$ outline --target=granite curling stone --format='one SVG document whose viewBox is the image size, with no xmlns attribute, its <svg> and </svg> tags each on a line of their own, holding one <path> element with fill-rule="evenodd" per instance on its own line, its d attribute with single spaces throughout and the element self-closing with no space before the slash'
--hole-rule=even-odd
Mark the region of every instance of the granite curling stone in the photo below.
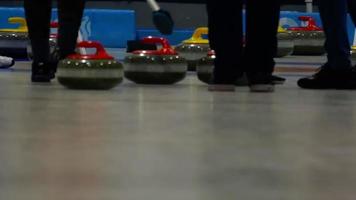
<svg viewBox="0 0 356 200">
<path fill-rule="evenodd" d="M 325 54 L 325 50 L 324 46 L 325 40 L 325 35 L 323 29 L 317 26 L 315 21 L 312 17 L 308 16 L 300 16 L 299 18 L 302 22 L 307 23 L 307 27 L 295 27 L 287 29 L 294 35 L 294 45 L 295 43 L 293 55 L 320 55 Z"/>
<path fill-rule="evenodd" d="M 203 38 L 204 35 L 208 35 L 208 28 L 204 27 L 200 27 L 195 30 L 191 38 L 182 42 L 181 44 L 175 47 L 175 49 L 179 54 L 181 56 L 187 60 L 188 66 L 188 70 L 191 71 L 195 71 L 197 62 L 202 58 L 205 57 L 210 49 L 209 42 L 209 40 Z"/>
<path fill-rule="evenodd" d="M 199 80 L 207 84 L 211 84 L 211 83 L 213 76 L 214 67 L 215 53 L 213 50 L 210 50 L 207 55 L 207 56 L 199 60 L 197 64 L 197 76 Z"/>
<path fill-rule="evenodd" d="M 103 90 L 110 89 L 115 87 L 123 81 L 123 68 L 122 64 L 113 58 L 112 56 L 108 55 L 104 48 L 100 43 L 87 41 L 84 41 L 77 44 L 77 48 L 85 48 L 96 49 L 96 53 L 91 55 L 83 55 L 79 53 L 74 54 L 69 56 L 65 59 L 59 62 L 57 76 L 59 83 L 68 88 L 73 89 L 94 89 Z"/>
<path fill-rule="evenodd" d="M 353 65 L 356 65 L 356 46 L 352 46 L 351 49 L 351 58 Z"/>
<path fill-rule="evenodd" d="M 180 56 L 178 54 L 170 45 L 167 39 L 163 38 L 153 37 L 147 37 L 142 40 L 143 43 L 150 44 L 157 44 L 163 48 L 156 50 L 137 50 L 130 53 L 126 56 L 124 64 L 124 73 L 126 78 L 138 84 L 174 84 L 184 79 L 186 75 L 187 71 L 187 67 L 186 60 Z"/>
<path fill-rule="evenodd" d="M 18 25 L 18 27 L 16 28 L 0 29 L 0 55 L 5 56 L 22 59 L 27 58 L 27 47 L 29 43 L 28 31 L 27 24 L 25 19 L 20 17 L 12 17 L 8 19 L 8 23 L 11 24 Z"/>
</svg>

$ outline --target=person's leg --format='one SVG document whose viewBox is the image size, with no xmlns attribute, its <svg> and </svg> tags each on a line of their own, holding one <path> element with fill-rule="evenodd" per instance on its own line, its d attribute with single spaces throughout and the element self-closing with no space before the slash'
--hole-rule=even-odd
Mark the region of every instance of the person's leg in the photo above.
<svg viewBox="0 0 356 200">
<path fill-rule="evenodd" d="M 33 54 L 33 58 L 34 62 L 47 62 L 49 55 L 49 37 L 50 31 L 51 5 L 51 0 L 25 0 L 24 5 L 26 18 L 29 30 L 29 36 L 31 43 Z"/>
<path fill-rule="evenodd" d="M 243 73 L 242 62 L 242 0 L 234 1 L 228 1 L 222 2 L 214 0 L 207 0 L 208 21 L 210 45 L 212 49 L 214 49 L 216 54 L 213 83 L 217 85 L 233 85 L 237 79 Z"/>
<path fill-rule="evenodd" d="M 250 85 L 261 84 L 272 85 L 271 74 L 273 73 L 275 64 L 274 58 L 277 51 L 277 31 L 279 22 L 280 4 L 280 0 L 271 0 L 267 1 L 255 0 L 248 0 L 247 3 L 246 21 L 247 19 L 246 28 L 246 41 L 245 58 L 246 68 L 250 81 Z"/>
<path fill-rule="evenodd" d="M 66 0 L 58 0 L 59 18 L 59 29 L 58 33 L 59 35 L 58 42 L 60 57 L 62 59 L 66 57 L 70 54 L 74 53 L 77 41 L 78 36 L 78 32 L 80 28 L 81 23 L 84 9 L 85 5 L 85 0 L 76 0 L 72 1 Z"/>
<path fill-rule="evenodd" d="M 349 13 L 352 19 L 354 24 L 356 25 L 356 1 L 354 0 L 348 0 L 348 3 Z"/>
<path fill-rule="evenodd" d="M 350 44 L 348 39 L 347 22 L 347 0 L 323 0 L 319 2 L 319 8 L 324 30 L 326 36 L 326 40 L 325 47 L 328 55 L 328 61 L 326 66 L 336 70 L 343 70 L 351 67 L 350 54 Z"/>
<path fill-rule="evenodd" d="M 25 13 L 29 31 L 29 38 L 30 38 L 33 55 L 32 72 L 31 78 L 32 82 L 49 82 L 54 76 L 52 72 L 51 67 L 48 63 L 49 59 L 49 38 L 50 30 L 51 8 L 51 0 L 25 0 L 24 3 Z"/>
<path fill-rule="evenodd" d="M 354 73 L 351 66 L 350 55 L 350 44 L 348 39 L 347 24 L 347 10 L 348 12 L 347 0 L 321 0 L 319 4 L 320 13 L 326 37 L 325 47 L 327 52 L 328 62 L 321 67 L 321 70 L 310 77 L 300 79 L 298 82 L 299 87 L 307 89 L 356 89 L 356 81 L 354 78 Z"/>
</svg>

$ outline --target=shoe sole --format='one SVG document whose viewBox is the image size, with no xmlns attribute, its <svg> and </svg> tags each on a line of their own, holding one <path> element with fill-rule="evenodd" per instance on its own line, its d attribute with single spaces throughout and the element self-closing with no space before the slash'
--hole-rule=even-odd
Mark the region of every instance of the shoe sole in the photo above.
<svg viewBox="0 0 356 200">
<path fill-rule="evenodd" d="M 253 92 L 262 92 L 260 93 L 267 92 L 274 92 L 274 87 L 275 89 L 274 85 L 266 84 L 257 84 L 255 85 L 251 85 L 250 87 L 250 91 Z"/>
</svg>

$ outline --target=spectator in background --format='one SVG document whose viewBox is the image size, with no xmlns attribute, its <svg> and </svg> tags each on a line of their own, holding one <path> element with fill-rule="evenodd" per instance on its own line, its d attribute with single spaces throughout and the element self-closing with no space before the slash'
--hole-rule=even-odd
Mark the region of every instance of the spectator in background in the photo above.
<svg viewBox="0 0 356 200">
<path fill-rule="evenodd" d="M 243 42 L 242 13 L 244 0 L 227 1 L 207 0 L 208 21 L 209 31 L 209 37 L 211 48 L 215 50 L 216 55 L 214 72 L 212 85 L 208 86 L 210 90 L 217 91 L 234 90 L 234 84 L 246 71 L 251 91 L 260 92 L 270 92 L 274 90 L 274 86 L 272 76 L 275 64 L 274 59 L 277 49 L 277 31 L 279 22 L 280 4 L 280 0 L 247 0 L 246 5 L 247 27 L 245 40 L 246 42 L 245 49 L 243 52 Z"/>
<path fill-rule="evenodd" d="M 320 70 L 311 77 L 303 78 L 298 81 L 298 85 L 302 88 L 309 89 L 356 89 L 356 73 L 351 63 L 350 56 L 350 44 L 348 39 L 347 24 L 347 15 L 348 7 L 354 23 L 356 23 L 356 0 L 320 0 L 319 5 L 320 13 L 326 37 L 325 47 L 327 52 L 327 62 L 322 66 Z"/>
<path fill-rule="evenodd" d="M 59 52 L 58 58 L 50 58 L 49 51 L 49 44 L 50 26 L 51 16 L 52 0 L 25 0 L 24 5 L 25 11 L 33 53 L 32 74 L 31 78 L 33 82 L 51 82 L 49 81 L 54 78 L 58 60 L 64 58 L 75 51 L 76 43 L 85 5 L 85 0 L 75 0 L 71 1 L 67 0 L 58 0 L 59 31 L 58 32 L 59 36 L 58 41 Z"/>
</svg>

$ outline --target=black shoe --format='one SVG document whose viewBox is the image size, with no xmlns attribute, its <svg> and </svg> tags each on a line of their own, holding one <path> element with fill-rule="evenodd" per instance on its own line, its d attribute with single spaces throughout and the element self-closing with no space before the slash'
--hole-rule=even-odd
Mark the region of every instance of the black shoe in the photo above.
<svg viewBox="0 0 356 200">
<path fill-rule="evenodd" d="M 243 74 L 243 75 L 238 78 L 235 82 L 235 86 L 241 87 L 250 85 L 248 83 L 248 79 L 246 73 Z"/>
<path fill-rule="evenodd" d="M 49 68 L 48 64 L 42 63 L 33 63 L 32 66 L 32 74 L 31 78 L 32 82 L 51 82 L 49 81 L 53 78 L 50 78 L 54 75 L 51 73 L 50 66 Z"/>
<path fill-rule="evenodd" d="M 273 84 L 278 85 L 284 84 L 286 80 L 287 79 L 278 76 L 272 75 L 271 76 L 271 77 Z"/>
<path fill-rule="evenodd" d="M 355 73 L 352 68 L 343 70 L 336 70 L 324 65 L 319 71 L 312 76 L 310 77 L 303 78 L 298 81 L 298 86 L 305 89 L 356 89 L 356 84 Z"/>
<path fill-rule="evenodd" d="M 253 92 L 273 92 L 274 90 L 274 85 L 271 74 L 267 73 L 249 73 L 248 76 L 250 91 Z"/>
<path fill-rule="evenodd" d="M 50 79 L 54 79 L 55 77 L 55 75 L 57 71 L 58 61 L 54 62 L 56 61 L 52 62 L 50 62 L 47 64 L 49 68 L 50 72 Z"/>
</svg>

